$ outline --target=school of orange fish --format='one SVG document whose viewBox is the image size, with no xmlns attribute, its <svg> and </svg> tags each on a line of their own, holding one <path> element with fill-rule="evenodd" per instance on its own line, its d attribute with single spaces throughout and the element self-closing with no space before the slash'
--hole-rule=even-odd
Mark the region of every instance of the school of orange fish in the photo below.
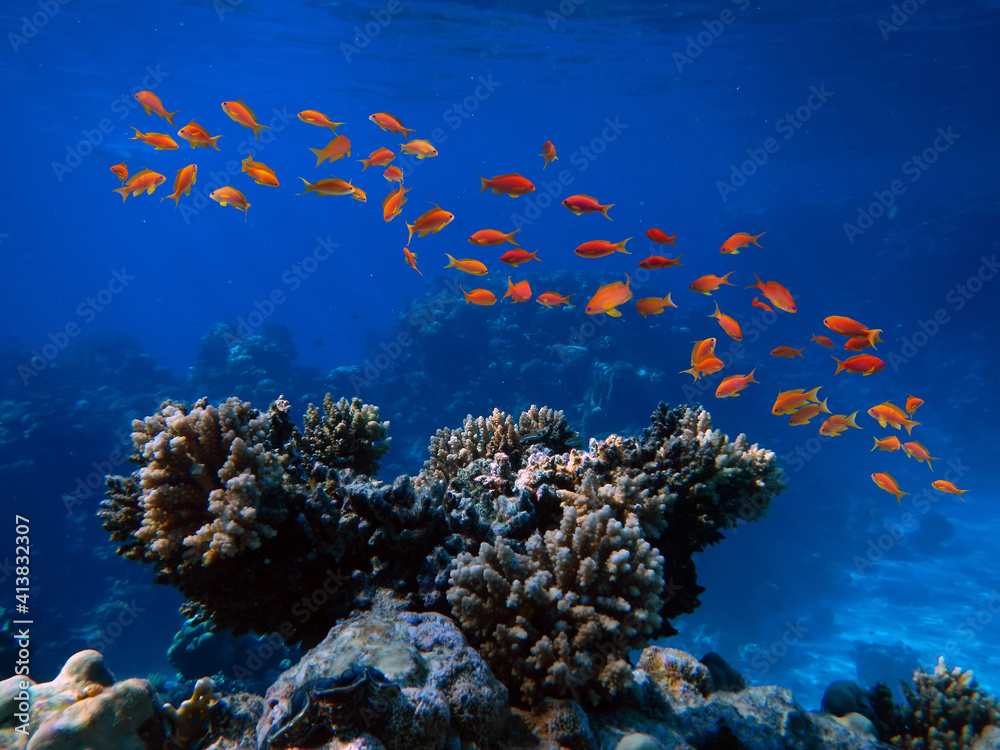
<svg viewBox="0 0 1000 750">
<path fill-rule="evenodd" d="M 857 411 L 848 415 L 831 413 L 826 400 L 818 400 L 819 385 L 811 390 L 797 389 L 779 392 L 771 414 L 790 415 L 790 426 L 806 425 L 821 412 L 828 415 L 818 432 L 832 438 L 851 428 L 862 429 L 855 421 Z M 402 169 L 390 164 L 397 154 L 383 146 L 360 160 L 364 167 L 385 167 L 383 178 L 399 184 L 382 200 L 384 222 L 389 222 L 399 215 L 407 201 Z M 882 329 L 872 329 L 844 316 L 829 316 L 822 322 L 829 330 L 846 338 L 844 349 L 851 353 L 877 347 Z M 335 132 L 340 125 L 314 109 L 297 114 L 304 123 L 330 129 L 335 137 L 321 149 L 310 149 L 317 157 L 316 167 L 350 156 L 351 140 Z M 621 317 L 620 307 L 633 298 L 628 274 L 625 279 L 601 286 L 586 305 L 585 313 Z M 486 228 L 472 234 L 467 242 L 479 247 L 513 244 L 498 260 L 513 267 L 540 258 L 520 248 L 512 233 Z M 404 259 L 418 274 L 417 255 L 408 248 L 414 238 L 438 232 L 454 220 L 453 214 L 434 205 L 409 225 Z M 399 150 L 421 160 L 439 155 L 430 141 L 409 138 L 413 131 L 389 113 L 374 113 L 369 119 L 384 131 L 409 139 Z M 867 410 L 881 427 L 906 428 L 908 436 L 919 422 L 910 419 L 923 400 L 909 395 L 902 409 L 887 401 Z M 110 167 L 123 186 L 114 190 L 126 200 L 129 195 L 150 194 L 167 178 L 146 168 L 130 177 L 125 162 Z M 750 305 L 772 311 L 771 305 L 788 314 L 798 311 L 791 293 L 777 281 L 763 281 L 755 275 L 756 283 L 745 288 L 758 290 L 772 305 L 754 297 Z M 721 371 L 725 363 L 715 355 L 715 337 L 694 342 L 689 372 L 695 379 Z M 481 179 L 481 190 L 517 197 L 532 193 L 536 186 L 523 175 L 512 173 Z M 333 177 L 306 183 L 302 195 L 349 196 L 364 203 L 367 193 L 350 182 Z M 930 465 L 935 459 L 919 441 L 901 442 L 895 435 L 876 440 L 872 450 L 891 451 L 901 450 L 910 458 Z M 859 353 L 837 361 L 835 375 L 844 371 L 866 376 L 882 371 L 886 364 L 873 354 Z M 234 122 L 253 131 L 256 138 L 265 127 L 241 99 L 221 103 L 224 111 Z M 601 258 L 616 252 L 631 254 L 625 247 L 631 236 L 619 242 L 592 240 L 579 245 L 574 252 L 583 258 Z M 575 215 L 599 213 L 611 221 L 608 211 L 615 204 L 603 204 L 590 195 L 578 194 L 561 201 Z M 271 167 L 253 160 L 252 153 L 242 161 L 242 171 L 261 186 L 278 187 L 280 183 Z M 215 148 L 221 135 L 212 136 L 193 120 L 176 133 L 194 147 Z M 209 197 L 223 206 L 230 205 L 244 212 L 244 220 L 250 204 L 240 189 L 227 185 L 214 190 Z M 177 171 L 173 193 L 160 200 L 174 199 L 176 209 L 181 195 L 188 195 L 197 178 L 197 164 L 190 164 Z M 753 372 L 725 377 L 716 389 L 716 398 L 735 397 L 754 380 Z M 177 112 L 168 112 L 155 94 L 142 90 L 135 97 L 149 115 L 156 114 L 171 124 Z M 736 286 L 724 276 L 701 275 L 689 285 L 689 290 L 709 296 L 723 285 Z M 637 300 L 636 311 L 644 317 L 663 313 L 666 307 L 677 307 L 668 295 Z M 180 148 L 170 135 L 136 130 L 133 138 L 161 150 Z M 448 267 L 472 275 L 487 275 L 487 265 L 473 258 L 458 259 L 446 253 Z M 720 247 L 721 254 L 736 254 L 763 236 L 739 232 L 728 238 Z M 731 339 L 743 340 L 739 322 L 721 311 L 717 302 L 712 316 Z M 533 295 L 527 280 L 515 283 L 509 275 L 506 297 L 514 303 L 528 301 Z M 653 270 L 681 266 L 679 254 L 675 259 L 653 254 L 638 263 L 639 268 Z M 889 472 L 872 473 L 874 484 L 900 500 L 904 493 Z M 494 292 L 479 288 L 463 292 L 467 304 L 487 306 L 498 302 Z M 535 299 L 546 307 L 570 306 L 569 296 L 546 290 Z M 675 246 L 676 236 L 655 228 L 644 233 L 655 244 Z M 947 480 L 932 481 L 932 488 L 961 497 L 966 492 Z M 543 169 L 558 158 L 554 144 L 548 140 L 542 147 Z M 769 353 L 776 357 L 802 357 L 803 350 L 781 345 Z M 836 346 L 829 337 L 812 335 L 813 343 L 829 348 Z"/>
</svg>

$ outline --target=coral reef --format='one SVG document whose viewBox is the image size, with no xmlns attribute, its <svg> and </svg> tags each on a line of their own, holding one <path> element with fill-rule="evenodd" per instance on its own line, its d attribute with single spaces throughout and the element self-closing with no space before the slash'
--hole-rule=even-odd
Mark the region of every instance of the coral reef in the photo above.
<svg viewBox="0 0 1000 750">
<path fill-rule="evenodd" d="M 349 402 L 343 398 L 335 403 L 331 395 L 327 394 L 324 400 L 322 413 L 310 403 L 304 418 L 304 426 L 301 434 L 296 433 L 295 444 L 308 467 L 317 463 L 334 470 L 349 468 L 362 475 L 374 475 L 379 467 L 380 458 L 389 450 L 391 438 L 387 437 L 388 423 L 380 419 L 378 407 L 362 403 L 360 399 L 354 398 Z"/>
</svg>

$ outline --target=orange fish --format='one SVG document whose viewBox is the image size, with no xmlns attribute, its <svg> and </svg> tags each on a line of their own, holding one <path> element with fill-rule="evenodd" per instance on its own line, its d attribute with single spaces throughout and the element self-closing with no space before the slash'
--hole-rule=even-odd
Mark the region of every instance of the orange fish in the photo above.
<svg viewBox="0 0 1000 750">
<path fill-rule="evenodd" d="M 359 160 L 364 166 L 362 170 L 363 172 L 370 166 L 377 166 L 379 167 L 388 165 L 395 157 L 395 153 L 388 149 L 380 147 L 372 152 L 368 158 Z"/>
<path fill-rule="evenodd" d="M 157 133 L 143 133 L 133 126 L 136 135 L 128 139 L 134 140 L 140 140 L 147 144 L 155 147 L 155 150 L 173 150 L 179 148 L 178 144 L 167 134 Z"/>
<path fill-rule="evenodd" d="M 547 307 L 557 307 L 564 304 L 570 307 L 575 307 L 568 302 L 568 298 L 574 295 L 571 294 L 564 297 L 554 292 L 548 291 L 539 295 L 536 299 L 539 303 Z"/>
<path fill-rule="evenodd" d="M 585 310 L 588 315 L 605 313 L 613 317 L 621 317 L 621 312 L 616 308 L 633 298 L 633 294 L 630 288 L 630 279 L 626 273 L 626 282 L 617 281 L 601 286 L 589 301 Z"/>
<path fill-rule="evenodd" d="M 825 326 L 836 333 L 840 334 L 847 337 L 857 337 L 867 339 L 873 348 L 875 343 L 883 341 L 878 335 L 882 332 L 882 329 L 870 329 L 854 320 L 843 316 L 829 316 L 823 320 Z"/>
<path fill-rule="evenodd" d="M 868 413 L 872 418 L 876 419 L 883 428 L 890 425 L 898 430 L 905 425 L 908 434 L 911 434 L 912 427 L 921 423 L 907 419 L 907 414 L 890 402 L 883 402 L 883 403 L 869 409 Z"/>
<path fill-rule="evenodd" d="M 192 147 L 214 148 L 216 150 L 220 150 L 216 142 L 220 138 L 225 136 L 222 135 L 212 136 L 201 126 L 192 120 L 189 124 L 178 130 L 178 136 L 188 141 Z"/>
<path fill-rule="evenodd" d="M 721 277 L 715 275 L 709 274 L 700 277 L 689 285 L 689 289 L 702 294 L 709 295 L 723 284 L 732 285 L 736 286 L 727 280 L 732 273 L 732 271 Z"/>
<path fill-rule="evenodd" d="M 234 101 L 228 101 L 222 102 L 222 107 L 226 114 L 235 122 L 249 129 L 253 130 L 256 139 L 259 140 L 259 132 L 263 129 L 270 129 L 269 126 L 265 126 L 256 122 L 256 115 L 243 101 L 241 97 Z"/>
<path fill-rule="evenodd" d="M 407 189 L 401 184 L 382 201 L 384 222 L 388 222 L 398 216 L 407 200 L 404 194 L 411 189 Z"/>
<path fill-rule="evenodd" d="M 923 400 L 917 397 L 907 394 L 908 397 L 905 405 L 905 409 L 908 415 L 912 416 L 912 415 L 924 402 Z"/>
<path fill-rule="evenodd" d="M 644 233 L 651 240 L 659 244 L 676 246 L 674 241 L 678 234 L 668 235 L 660 229 L 656 228 L 651 228 Z"/>
<path fill-rule="evenodd" d="M 776 281 L 763 282 L 754 273 L 757 284 L 746 287 L 746 289 L 755 288 L 760 289 L 762 293 L 773 305 L 786 312 L 791 313 L 795 313 L 797 309 L 795 302 L 788 290 Z"/>
<path fill-rule="evenodd" d="M 123 187 L 113 190 L 123 196 L 123 203 L 127 198 L 129 194 L 136 196 L 145 190 L 148 194 L 152 194 L 157 186 L 161 184 L 166 180 L 165 176 L 148 169 L 145 169 L 134 175 Z"/>
<path fill-rule="evenodd" d="M 680 372 L 680 374 L 687 373 L 692 375 L 695 381 L 702 376 L 713 374 L 724 367 L 722 360 L 714 356 L 709 356 L 693 364 L 691 368 Z"/>
<path fill-rule="evenodd" d="M 323 113 L 313 110 L 305 110 L 297 114 L 298 118 L 305 123 L 321 127 L 328 127 L 336 134 L 336 128 L 345 123 L 335 123 L 331 121 Z"/>
<path fill-rule="evenodd" d="M 351 197 L 356 200 L 360 202 L 367 202 L 367 195 L 365 191 L 355 186 L 353 192 L 351 193 Z"/>
<path fill-rule="evenodd" d="M 521 249 L 514 249 L 505 253 L 500 257 L 500 261 L 515 267 L 522 263 L 532 260 L 542 261 L 537 258 L 537 251 L 529 253 Z"/>
<path fill-rule="evenodd" d="M 143 107 L 147 115 L 155 113 L 164 119 L 173 126 L 174 125 L 173 118 L 179 111 L 169 112 L 166 111 L 161 101 L 155 94 L 150 91 L 140 91 L 135 94 L 135 98 Z"/>
<path fill-rule="evenodd" d="M 399 119 L 388 113 L 374 113 L 368 119 L 385 131 L 397 134 L 407 138 L 409 133 L 415 132 L 415 129 L 409 129 L 402 125 Z"/>
<path fill-rule="evenodd" d="M 303 192 L 296 195 L 303 195 L 311 192 L 319 196 L 337 196 L 352 195 L 355 189 L 353 185 L 338 178 L 330 178 L 319 180 L 313 183 L 300 177 L 307 187 Z"/>
<path fill-rule="evenodd" d="M 175 210 L 179 204 L 179 197 L 183 194 L 190 194 L 191 186 L 196 183 L 197 165 L 191 164 L 177 171 L 174 184 L 174 192 L 160 200 L 173 199 L 175 202 Z"/>
<path fill-rule="evenodd" d="M 406 153 L 414 155 L 417 159 L 421 159 L 438 156 L 438 151 L 429 141 L 421 139 L 415 139 L 401 145 L 401 153 Z"/>
<path fill-rule="evenodd" d="M 847 430 L 848 427 L 853 427 L 858 429 L 862 429 L 855 423 L 856 411 L 849 415 L 843 415 L 835 414 L 827 418 L 824 422 L 819 431 L 822 435 L 831 437 L 836 436 Z"/>
<path fill-rule="evenodd" d="M 739 392 L 744 389 L 751 383 L 760 383 L 753 378 L 755 368 L 749 375 L 732 375 L 725 378 L 720 382 L 715 394 L 717 398 L 732 397 L 739 397 Z"/>
<path fill-rule="evenodd" d="M 479 176 L 482 182 L 481 192 L 489 188 L 494 194 L 507 194 L 513 197 L 518 197 L 535 191 L 535 185 L 518 173 L 511 173 L 509 174 L 499 175 L 489 179 Z"/>
<path fill-rule="evenodd" d="M 739 232 L 727 239 L 720 248 L 720 252 L 724 254 L 738 254 L 740 249 L 751 243 L 759 247 L 761 247 L 756 240 L 766 232 L 753 236 L 747 233 Z"/>
<path fill-rule="evenodd" d="M 760 301 L 758 297 L 754 297 L 751 303 L 752 306 L 764 309 L 773 312 L 773 308 L 769 305 L 761 301 Z"/>
<path fill-rule="evenodd" d="M 325 146 L 321 149 L 309 148 L 317 157 L 317 161 L 316 168 L 326 160 L 335 161 L 350 155 L 351 142 L 345 135 L 338 135 Z"/>
<path fill-rule="evenodd" d="M 897 502 L 901 504 L 901 497 L 910 493 L 901 491 L 895 479 L 889 473 L 873 473 L 871 476 L 877 486 L 887 492 L 896 496 Z"/>
<path fill-rule="evenodd" d="M 488 229 L 484 229 L 476 232 L 467 239 L 469 243 L 479 246 L 491 246 L 503 244 L 505 241 L 515 245 L 519 244 L 512 237 L 520 230 L 518 229 L 506 234 L 498 230 Z"/>
<path fill-rule="evenodd" d="M 793 358 L 796 356 L 803 357 L 803 349 L 798 349 L 788 346 L 778 346 L 770 352 L 770 356 L 789 358 Z"/>
<path fill-rule="evenodd" d="M 249 174 L 252 179 L 258 184 L 267 186 L 278 187 L 279 183 L 273 170 L 264 163 L 253 161 L 252 152 L 242 162 L 242 172 Z"/>
<path fill-rule="evenodd" d="M 779 392 L 772 410 L 772 415 L 780 415 L 791 414 L 811 401 L 819 404 L 818 392 L 822 386 L 818 386 L 807 392 L 801 389 L 796 389 L 787 391 Z"/>
<path fill-rule="evenodd" d="M 405 260 L 410 266 L 422 276 L 422 272 L 417 268 L 416 263 L 417 255 L 411 252 L 408 247 L 404 247 L 404 254 Z"/>
<path fill-rule="evenodd" d="M 460 288 L 465 298 L 466 304 L 472 304 L 484 306 L 492 305 L 496 303 L 497 299 L 494 293 L 486 289 L 475 289 L 470 292 L 466 292 L 460 285 Z"/>
<path fill-rule="evenodd" d="M 716 301 L 716 308 L 714 312 L 707 317 L 716 318 L 723 329 L 731 338 L 737 341 L 742 341 L 742 333 L 738 322 L 728 315 L 721 313 L 718 303 Z"/>
<path fill-rule="evenodd" d="M 607 210 L 615 204 L 601 205 L 596 199 L 590 196 L 582 194 L 578 194 L 569 197 L 561 202 L 563 205 L 572 212 L 577 215 L 581 215 L 596 212 L 600 213 L 610 220 Z"/>
<path fill-rule="evenodd" d="M 815 342 L 825 347 L 830 348 L 834 348 L 834 344 L 832 340 L 825 336 L 819 336 L 813 335 L 810 340 Z"/>
<path fill-rule="evenodd" d="M 546 141 L 543 145 L 541 154 L 545 160 L 543 167 L 543 171 L 548 166 L 551 161 L 558 159 L 555 148 L 551 141 Z"/>
<path fill-rule="evenodd" d="M 944 480 L 938 480 L 931 483 L 932 487 L 942 492 L 958 495 L 960 499 L 964 501 L 963 494 L 969 490 L 960 490 L 951 482 Z"/>
<path fill-rule="evenodd" d="M 244 195 L 238 190 L 230 186 L 224 186 L 212 192 L 209 197 L 224 206 L 230 205 L 244 212 L 246 221 L 247 212 L 251 204 L 246 199 Z"/>
<path fill-rule="evenodd" d="M 707 339 L 694 342 L 694 346 L 692 350 L 691 360 L 691 364 L 694 365 L 703 360 L 714 356 L 714 351 L 717 341 L 715 338 L 707 338 Z"/>
<path fill-rule="evenodd" d="M 503 298 L 512 297 L 512 303 L 516 303 L 526 301 L 531 298 L 532 294 L 529 284 L 527 280 L 521 281 L 516 284 L 512 282 L 511 277 L 508 277 L 508 288 Z"/>
<path fill-rule="evenodd" d="M 431 203 L 435 207 L 427 211 L 418 218 L 413 225 L 406 224 L 409 230 L 409 238 L 407 243 L 408 245 L 415 231 L 418 233 L 418 237 L 423 237 L 430 233 L 437 233 L 454 219 L 454 214 L 443 210 L 436 204 Z"/>
<path fill-rule="evenodd" d="M 597 258 L 604 257 L 613 253 L 616 251 L 627 254 L 632 254 L 624 248 L 626 243 L 633 238 L 629 237 L 617 243 L 613 243 L 609 241 L 599 240 L 586 242 L 577 247 L 574 252 L 581 257 L 590 258 Z"/>
<path fill-rule="evenodd" d="M 652 270 L 685 265 L 679 262 L 680 255 L 675 259 L 670 259 L 664 256 L 649 255 L 649 257 L 639 262 L 637 267 Z"/>
<path fill-rule="evenodd" d="M 448 257 L 450 262 L 443 268 L 455 268 L 466 273 L 474 275 L 484 275 L 488 272 L 486 266 L 478 260 L 470 259 L 456 259 L 446 252 L 446 257 Z"/>
<path fill-rule="evenodd" d="M 120 183 L 123 184 L 128 177 L 128 170 L 125 162 L 110 167 L 110 170 L 120 179 Z"/>
<path fill-rule="evenodd" d="M 885 368 L 885 363 L 880 359 L 871 355 L 855 355 L 843 361 L 833 357 L 838 364 L 835 375 L 844 370 L 854 373 L 861 373 L 866 376 L 875 373 L 879 372 Z"/>
<path fill-rule="evenodd" d="M 402 183 L 404 177 L 403 173 L 398 167 L 390 165 L 383 171 L 383 177 L 388 181 L 397 181 Z"/>
<path fill-rule="evenodd" d="M 789 426 L 799 426 L 807 424 L 816 416 L 820 413 L 825 413 L 830 414 L 827 403 L 828 399 L 824 399 L 823 403 L 809 403 L 802 406 L 795 411 L 790 417 L 789 422 Z"/>
<path fill-rule="evenodd" d="M 678 307 L 672 302 L 670 292 L 666 296 L 661 298 L 655 297 L 644 298 L 637 301 L 636 306 L 636 311 L 644 317 L 653 314 L 660 314 L 664 312 L 665 307 Z"/>
<path fill-rule="evenodd" d="M 870 347 L 874 348 L 868 339 L 861 337 L 851 337 L 846 340 L 843 348 L 848 351 L 860 351 Z"/>
<path fill-rule="evenodd" d="M 902 444 L 902 449 L 907 456 L 921 462 L 926 461 L 927 465 L 933 470 L 931 463 L 932 460 L 941 460 L 937 457 L 933 457 L 929 455 L 929 451 L 920 443 L 916 441 L 911 441 Z"/>
<path fill-rule="evenodd" d="M 894 436 L 890 436 L 882 439 L 875 438 L 875 444 L 871 450 L 872 451 L 877 449 L 890 452 L 898 450 L 901 448 L 901 444 L 898 438 Z"/>
</svg>

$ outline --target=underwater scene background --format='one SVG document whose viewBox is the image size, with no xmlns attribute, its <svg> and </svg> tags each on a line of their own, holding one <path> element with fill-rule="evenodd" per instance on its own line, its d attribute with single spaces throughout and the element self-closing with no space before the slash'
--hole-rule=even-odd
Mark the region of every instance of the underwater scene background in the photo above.
<svg viewBox="0 0 1000 750">
<path fill-rule="evenodd" d="M 782 685 L 811 710 L 834 679 L 895 685 L 938 661 L 973 669 L 984 691 L 1000 692 L 1000 557 L 996 486 L 998 254 L 998 10 L 996 2 L 661 2 L 349 2 L 10 0 L 0 10 L 6 178 L 0 203 L 0 248 L 7 273 L 0 309 L 0 477 L 7 527 L 2 533 L 0 672 L 15 673 L 15 514 L 30 520 L 31 677 L 43 682 L 82 648 L 100 650 L 118 678 L 155 676 L 164 688 L 247 664 L 260 640 L 219 634 L 191 663 L 167 651 L 183 625 L 181 594 L 117 552 L 97 515 L 107 476 L 131 474 L 132 420 L 155 414 L 164 400 L 218 404 L 235 395 L 262 411 L 283 395 L 295 420 L 327 393 L 378 405 L 392 441 L 377 478 L 419 473 L 435 431 L 499 409 L 515 417 L 534 404 L 560 410 L 582 441 L 640 434 L 659 403 L 704 405 L 716 429 L 773 451 L 787 485 L 761 519 L 725 530 L 723 542 L 695 553 L 700 607 L 671 621 L 678 634 L 655 642 L 694 653 L 718 652 L 753 685 Z M 857 426 L 834 438 L 771 413 L 778 392 L 819 387 L 833 413 L 857 413 Z M 882 371 L 834 373 L 844 339 L 823 326 L 828 316 L 845 316 L 880 330 Z M 409 196 L 400 216 L 386 222 L 381 202 L 397 184 L 357 162 L 382 146 L 394 151 Z M 132 137 L 136 131 L 172 133 L 193 119 L 220 139 L 215 149 L 158 150 Z M 322 149 L 333 133 L 296 117 L 303 109 L 324 112 L 351 141 L 350 156 L 316 166 L 307 148 Z M 124 162 L 132 175 L 145 168 L 167 176 L 155 193 L 120 200 L 111 166 Z M 911 435 L 881 426 L 866 412 L 884 401 L 904 406 L 909 394 L 921 398 Z M 628 275 L 634 297 L 616 317 L 584 311 L 593 294 Z M 466 239 L 484 227 L 500 230 L 538 258 L 514 268 L 497 260 L 512 245 L 476 247 Z M 430 159 L 399 154 L 404 139 L 368 119 L 389 112 L 438 150 Z M 692 342 L 715 336 L 723 370 L 696 380 L 686 373 Z M 509 278 L 569 297 L 571 307 L 502 300 Z M 366 201 L 304 194 L 301 182 L 337 176 L 368 192 Z M 795 313 L 753 306 L 755 275 L 791 291 Z M 482 191 L 479 176 L 523 174 L 536 188 L 521 197 Z M 407 240 L 407 228 L 434 203 L 455 215 L 440 231 Z M 871 448 L 889 434 L 927 446 L 934 462 Z M 267 128 L 254 135 L 219 107 L 240 97 Z M 627 251 L 588 259 L 573 252 L 584 241 L 629 239 Z M 275 170 L 280 186 L 257 185 L 240 167 L 248 155 Z M 252 206 L 241 213 L 208 197 L 224 184 L 238 187 Z M 558 204 L 574 193 L 592 196 L 609 211 L 578 215 Z M 152 91 L 176 117 L 172 126 L 135 101 L 138 91 Z M 729 281 L 708 298 L 687 288 L 698 276 L 730 273 Z M 197 182 L 171 206 L 174 173 L 197 162 Z M 716 398 L 722 377 L 754 372 L 739 398 Z M 643 317 L 634 302 L 670 292 L 675 307 Z M 742 325 L 742 341 L 733 340 L 711 316 L 716 304 Z M 907 494 L 897 504 L 871 477 L 887 471 Z M 448 256 L 485 262 L 486 276 L 446 268 Z M 650 254 L 679 257 L 682 265 L 650 271 L 636 265 Z M 737 231 L 762 236 L 733 255 L 718 250 Z M 268 649 L 272 680 L 300 651 Z M 494 292 L 496 305 L 468 305 L 461 295 L 478 287 Z M 646 238 L 653 227 L 677 236 L 671 248 Z M 944 478 L 969 493 L 963 498 L 930 488 Z M 769 354 L 778 345 L 804 350 L 789 359 Z M 540 153 L 550 140 L 559 158 L 547 164 Z M 836 350 L 810 339 L 830 335 Z"/>
</svg>

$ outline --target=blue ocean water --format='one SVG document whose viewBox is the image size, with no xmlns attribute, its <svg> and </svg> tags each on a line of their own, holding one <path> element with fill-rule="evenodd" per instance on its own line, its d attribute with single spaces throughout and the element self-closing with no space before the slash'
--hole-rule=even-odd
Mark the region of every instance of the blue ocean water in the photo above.
<svg viewBox="0 0 1000 750">
<path fill-rule="evenodd" d="M 372 387 L 359 392 L 393 421 L 418 412 L 420 436 L 496 407 L 513 412 L 535 402 L 566 410 L 586 438 L 640 429 L 657 402 L 703 402 L 720 430 L 747 436 L 779 454 L 789 484 L 763 523 L 741 527 L 697 559 L 704 602 L 669 643 L 696 653 L 718 650 L 754 682 L 784 684 L 812 708 L 831 679 L 896 680 L 944 655 L 999 692 L 1000 592 L 995 454 L 998 281 L 997 5 L 993 2 L 600 2 L 266 2 L 247 0 L 135 3 L 11 0 L 0 11 L 6 178 L 0 208 L 0 246 L 6 270 L 0 436 L 5 521 L 1 605 L 6 622 L 14 620 L 14 513 L 31 519 L 33 674 L 47 680 L 75 650 L 99 646 L 119 677 L 171 671 L 165 652 L 181 622 L 176 592 L 152 584 L 147 570 L 117 558 L 95 516 L 103 473 L 125 473 L 130 419 L 152 413 L 163 398 L 221 398 L 196 371 L 201 338 L 219 322 L 284 342 L 257 395 L 279 384 L 314 400 L 349 367 Z M 393 382 L 412 383 L 412 392 L 384 389 L 365 369 L 389 370 L 399 335 L 425 335 L 403 312 L 424 297 L 455 307 L 453 283 L 505 292 L 508 274 L 575 297 L 573 309 L 491 307 L 462 309 L 459 335 Z M 402 216 L 385 223 L 380 204 L 390 187 L 375 167 L 362 172 L 356 159 L 403 142 L 367 120 L 374 112 L 391 112 L 437 146 L 439 157 L 398 161 L 412 190 Z M 833 352 L 810 342 L 828 315 L 845 315 L 883 330 L 882 373 L 834 375 Z M 770 412 L 777 391 L 820 385 L 835 413 L 858 412 L 859 429 L 829 440 Z M 923 398 L 913 436 L 940 458 L 931 469 L 898 453 L 871 452 L 872 438 L 887 435 L 865 411 L 883 400 L 903 404 L 908 393 Z M 729 374 L 753 370 L 758 381 L 736 399 L 718 399 L 685 376 L 691 339 L 718 336 Z M 643 319 L 627 304 L 620 319 L 584 315 L 583 305 L 599 284 L 621 279 L 630 272 L 637 297 L 671 293 L 677 308 Z M 134 130 L 171 133 L 192 119 L 222 137 L 219 150 L 155 151 L 130 137 Z M 543 261 L 509 270 L 465 239 L 485 226 L 511 232 Z M 316 168 L 308 148 L 321 148 L 332 134 L 295 118 L 304 108 L 324 111 L 352 141 L 351 158 Z M 451 226 L 411 242 L 422 277 L 403 261 L 406 227 L 433 202 L 456 214 Z M 655 226 L 674 234 L 684 266 L 641 274 L 635 264 L 656 248 L 643 234 Z M 798 312 L 768 314 L 750 306 L 753 273 L 790 289 Z M 112 164 L 168 176 L 156 193 L 119 200 Z M 609 352 L 600 383 L 578 380 L 558 352 L 574 346 Z M 301 180 L 334 175 L 355 181 L 369 200 L 300 195 Z M 534 194 L 517 198 L 480 192 L 479 177 L 518 171 L 537 184 Z M 257 139 L 226 116 L 219 104 L 241 96 L 268 128 Z M 585 240 L 630 238 L 630 254 L 583 260 L 572 253 Z M 557 204 L 574 192 L 614 204 L 609 216 L 575 216 Z M 165 201 L 176 169 L 197 162 L 198 182 L 176 207 Z M 417 473 L 423 457 L 404 433 L 386 469 Z M 249 153 L 279 174 L 279 188 L 255 185 L 238 168 Z M 704 298 L 686 289 L 694 277 L 732 272 L 735 285 Z M 238 186 L 252 204 L 246 215 L 207 199 L 223 183 Z M 484 259 L 492 270 L 483 278 L 444 270 L 445 254 Z M 709 316 L 716 302 L 744 325 L 742 347 L 730 341 Z M 138 106 L 134 93 L 151 89 L 176 116 L 175 128 Z M 471 365 L 495 386 L 464 391 L 447 376 Z M 735 256 L 717 250 L 734 232 L 767 233 Z M 899 504 L 870 480 L 888 470 L 910 494 Z M 927 489 L 943 477 L 970 491 L 963 501 Z M 767 354 L 777 345 L 804 347 L 804 358 L 778 359 Z M 553 141 L 560 158 L 542 171 L 541 144 Z M 614 387 L 618 372 L 642 379 L 644 388 Z"/>
</svg>

